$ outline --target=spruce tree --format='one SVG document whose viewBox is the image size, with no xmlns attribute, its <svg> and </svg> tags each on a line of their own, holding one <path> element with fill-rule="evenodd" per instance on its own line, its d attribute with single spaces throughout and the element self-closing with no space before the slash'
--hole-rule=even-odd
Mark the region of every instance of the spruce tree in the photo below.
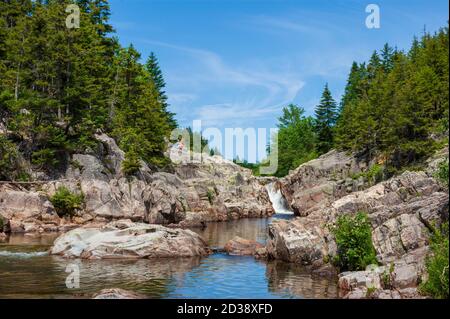
<svg viewBox="0 0 450 319">
<path fill-rule="evenodd" d="M 335 101 L 332 96 L 327 84 L 326 83 L 321 99 L 320 104 L 316 108 L 315 112 L 316 120 L 316 129 L 318 137 L 317 148 L 318 152 L 321 154 L 328 152 L 332 148 L 333 144 L 333 129 L 336 123 L 337 117 L 338 116 L 337 109 L 337 105 Z"/>
<path fill-rule="evenodd" d="M 176 121 L 174 117 L 176 115 L 168 110 L 169 105 L 167 101 L 168 99 L 166 94 L 165 89 L 166 84 L 156 56 L 152 51 L 149 56 L 145 65 L 147 71 L 150 75 L 151 80 L 153 81 L 155 87 L 158 92 L 158 100 L 162 105 L 163 111 L 171 128 L 174 129 L 178 126 Z"/>
<path fill-rule="evenodd" d="M 381 65 L 383 69 L 384 72 L 387 73 L 391 71 L 393 67 L 394 61 L 395 52 L 397 52 L 391 47 L 390 47 L 388 43 L 386 43 L 381 51 Z"/>
</svg>

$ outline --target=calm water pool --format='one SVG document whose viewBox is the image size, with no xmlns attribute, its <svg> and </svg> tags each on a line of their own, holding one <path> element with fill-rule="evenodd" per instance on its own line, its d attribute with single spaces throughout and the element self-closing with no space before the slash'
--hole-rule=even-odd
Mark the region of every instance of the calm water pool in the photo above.
<svg viewBox="0 0 450 319">
<path fill-rule="evenodd" d="M 27 236 L 12 236 L 7 243 L 0 243 L 0 298 L 88 298 L 94 293 L 105 288 L 122 288 L 142 293 L 152 298 L 313 298 L 336 298 L 338 293 L 335 279 L 315 277 L 311 275 L 302 267 L 281 262 L 272 262 L 258 261 L 251 257 L 228 256 L 224 254 L 215 254 L 205 258 L 121 261 L 116 260 L 92 261 L 68 260 L 58 257 L 50 256 L 46 253 L 56 236 L 50 235 L 38 238 Z M 195 229 L 213 247 L 221 247 L 230 239 L 236 236 L 257 240 L 264 243 L 267 235 L 266 228 L 271 219 L 246 219 L 224 223 L 212 223 L 205 230 Z M 80 289 L 68 289 L 65 284 L 66 276 L 66 267 L 71 264 L 79 265 L 80 272 Z"/>
</svg>

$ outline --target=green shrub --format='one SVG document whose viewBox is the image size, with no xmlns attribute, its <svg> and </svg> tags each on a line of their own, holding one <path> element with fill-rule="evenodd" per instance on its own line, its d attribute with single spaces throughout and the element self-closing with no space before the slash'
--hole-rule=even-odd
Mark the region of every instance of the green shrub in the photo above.
<svg viewBox="0 0 450 319">
<path fill-rule="evenodd" d="M 354 217 L 347 215 L 341 216 L 337 219 L 336 226 L 331 230 L 335 236 L 337 245 L 337 255 L 334 259 L 334 264 L 342 270 L 348 270 L 352 271 L 359 270 L 365 270 L 366 267 L 371 264 L 377 264 L 376 254 L 373 246 L 371 226 L 365 213 L 358 213 Z"/>
<path fill-rule="evenodd" d="M 59 160 L 56 157 L 57 155 L 55 150 L 47 148 L 37 151 L 33 152 L 32 157 L 32 164 L 41 167 L 51 168 L 56 166 L 59 164 Z"/>
<path fill-rule="evenodd" d="M 428 274 L 428 280 L 420 285 L 420 291 L 425 294 L 432 296 L 434 298 L 445 299 L 449 298 L 449 225 L 448 222 L 442 225 L 441 229 L 436 228 L 433 232 L 430 243 L 431 252 L 426 261 L 426 267 Z"/>
<path fill-rule="evenodd" d="M 448 160 L 441 162 L 439 165 L 438 170 L 435 174 L 435 178 L 436 178 L 443 184 L 448 188 L 449 184 L 449 161 Z"/>
<path fill-rule="evenodd" d="M 382 181 L 384 177 L 384 167 L 380 165 L 376 164 L 374 164 L 365 172 L 354 174 L 353 173 L 350 177 L 355 180 L 360 179 L 358 178 L 362 177 L 366 180 L 372 185 L 373 185 Z"/>
<path fill-rule="evenodd" d="M 366 174 L 367 180 L 370 182 L 368 183 L 375 184 L 381 182 L 383 179 L 383 166 L 377 164 L 373 164 L 367 172 Z"/>
<path fill-rule="evenodd" d="M 123 162 L 122 163 L 122 169 L 125 174 L 129 176 L 137 173 L 141 167 L 141 165 L 139 157 L 135 152 L 130 151 L 125 154 L 125 158 Z"/>
<path fill-rule="evenodd" d="M 374 294 L 376 291 L 376 287 L 368 287 L 366 293 L 366 298 L 371 298 Z"/>
<path fill-rule="evenodd" d="M 73 216 L 77 209 L 81 209 L 84 201 L 84 195 L 73 194 L 70 190 L 63 186 L 58 188 L 56 192 L 50 199 L 57 212 L 60 217 L 65 216 Z"/>
<path fill-rule="evenodd" d="M 215 194 L 213 190 L 208 190 L 207 193 L 208 200 L 211 205 L 212 205 L 214 200 Z"/>
<path fill-rule="evenodd" d="M 21 172 L 23 171 L 19 172 L 18 172 L 16 180 L 20 182 L 27 182 L 31 181 L 31 175 L 26 172 Z"/>
<path fill-rule="evenodd" d="M 6 138 L 0 135 L 0 180 L 10 180 L 13 172 L 17 169 L 17 163 L 19 154 L 17 148 L 14 143 L 13 143 Z"/>
</svg>

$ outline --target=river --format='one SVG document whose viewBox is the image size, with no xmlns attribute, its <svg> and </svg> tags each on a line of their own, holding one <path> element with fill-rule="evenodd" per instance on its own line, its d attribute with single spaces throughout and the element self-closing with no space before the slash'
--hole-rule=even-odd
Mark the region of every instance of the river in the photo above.
<svg viewBox="0 0 450 319">
<path fill-rule="evenodd" d="M 158 260 L 102 260 L 98 261 L 68 260 L 54 256 L 49 256 L 47 252 L 57 235 L 48 235 L 37 237 L 22 235 L 10 236 L 8 241 L 0 244 L 0 298 L 88 298 L 94 293 L 105 288 L 122 288 L 142 293 L 151 298 L 276 298 L 336 298 L 338 293 L 335 279 L 315 277 L 309 274 L 303 267 L 278 261 L 268 262 L 256 260 L 252 257 L 229 256 L 222 253 L 217 253 L 205 258 L 170 259 Z M 213 247 L 221 247 L 236 235 L 264 243 L 267 236 L 267 226 L 271 219 L 243 219 L 236 221 L 210 224 L 204 229 L 194 229 Z M 67 289 L 65 282 L 67 276 L 66 267 L 71 264 L 79 265 L 80 272 L 80 289 Z M 275 218 L 290 218 L 290 215 L 275 215 Z"/>
</svg>

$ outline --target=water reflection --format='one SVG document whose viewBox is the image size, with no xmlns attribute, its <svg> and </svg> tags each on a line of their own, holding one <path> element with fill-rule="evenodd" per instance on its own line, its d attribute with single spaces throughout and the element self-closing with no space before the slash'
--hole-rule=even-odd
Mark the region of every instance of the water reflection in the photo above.
<svg viewBox="0 0 450 319">
<path fill-rule="evenodd" d="M 211 247 L 222 247 L 230 240 L 237 236 L 244 238 L 258 241 L 264 244 L 267 238 L 267 227 L 270 219 L 242 219 L 242 220 L 214 223 L 209 223 L 206 228 L 202 229 L 198 228 L 192 230 L 202 236 Z"/>
<path fill-rule="evenodd" d="M 338 291 L 335 280 L 318 276 L 314 276 L 303 267 L 299 265 L 286 263 L 278 261 L 274 261 L 267 263 L 266 272 L 267 282 L 268 280 L 269 291 L 280 295 L 284 297 L 297 296 L 305 298 L 321 299 L 326 298 L 336 298 L 338 295 Z"/>
<path fill-rule="evenodd" d="M 313 277 L 301 267 L 281 262 L 268 262 L 258 261 L 251 257 L 228 256 L 224 254 L 215 254 L 206 258 L 198 258 L 135 260 L 102 260 L 98 261 L 70 260 L 48 255 L 47 251 L 57 234 L 40 237 L 26 236 L 12 236 L 7 243 L 0 244 L 0 298 L 88 298 L 93 294 L 104 288 L 122 288 L 144 294 L 151 298 L 318 298 L 333 298 L 337 296 L 336 280 Z M 256 240 L 264 244 L 267 237 L 267 226 L 271 219 L 250 219 L 223 223 L 209 224 L 207 228 L 193 230 L 202 235 L 211 247 L 223 247 L 227 241 L 236 236 Z M 66 289 L 65 281 L 68 274 L 64 271 L 69 264 L 77 264 L 80 270 L 80 289 Z"/>
</svg>

